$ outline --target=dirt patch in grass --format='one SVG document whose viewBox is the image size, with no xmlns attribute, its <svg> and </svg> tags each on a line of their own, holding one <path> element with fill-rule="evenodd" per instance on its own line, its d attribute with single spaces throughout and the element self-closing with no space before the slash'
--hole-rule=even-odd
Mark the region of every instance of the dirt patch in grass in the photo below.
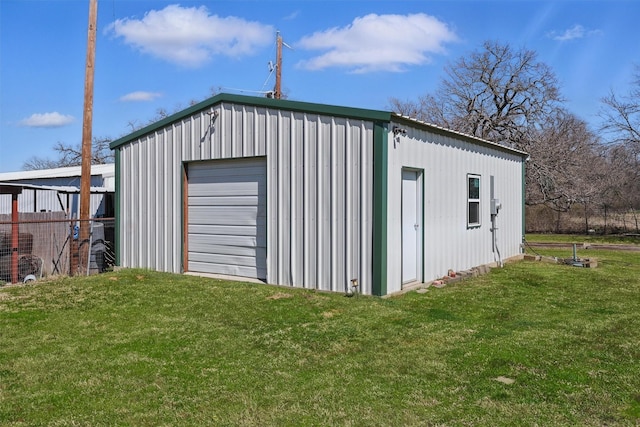
<svg viewBox="0 0 640 427">
<path fill-rule="evenodd" d="M 295 295 L 289 293 L 279 292 L 276 293 L 267 297 L 266 299 L 271 300 L 277 300 L 282 299 L 291 298 Z"/>
</svg>

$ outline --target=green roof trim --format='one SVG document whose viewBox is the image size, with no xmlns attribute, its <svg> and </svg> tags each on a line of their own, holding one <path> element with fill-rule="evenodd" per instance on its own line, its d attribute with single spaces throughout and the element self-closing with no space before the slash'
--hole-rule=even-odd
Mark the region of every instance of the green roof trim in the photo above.
<svg viewBox="0 0 640 427">
<path fill-rule="evenodd" d="M 387 210 L 388 206 L 388 131 L 383 122 L 376 122 L 374 126 L 373 171 L 374 175 L 373 180 L 373 252 L 372 256 L 373 268 L 373 273 L 372 294 L 378 296 L 383 296 L 387 294 L 387 252 L 388 214 Z"/>
<path fill-rule="evenodd" d="M 114 149 L 127 144 L 139 138 L 196 113 L 222 103 L 230 103 L 285 110 L 359 119 L 371 121 L 377 121 L 390 122 L 392 113 L 384 111 L 363 109 L 295 101 L 222 93 L 203 101 L 125 136 L 111 142 L 110 148 Z"/>
<path fill-rule="evenodd" d="M 120 199 L 121 197 L 121 155 L 120 151 L 116 151 L 115 154 L 115 246 L 115 266 L 121 266 L 121 255 L 122 251 L 120 247 L 122 242 L 121 235 L 122 228 L 121 219 L 121 212 L 122 204 Z"/>
</svg>

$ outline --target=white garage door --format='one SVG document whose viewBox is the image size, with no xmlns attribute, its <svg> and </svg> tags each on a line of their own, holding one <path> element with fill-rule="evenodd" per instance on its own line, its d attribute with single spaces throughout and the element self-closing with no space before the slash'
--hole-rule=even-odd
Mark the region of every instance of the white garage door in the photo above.
<svg viewBox="0 0 640 427">
<path fill-rule="evenodd" d="M 221 274 L 266 279 L 266 158 L 257 158 L 211 161 L 188 164 L 188 271 L 195 272 Z"/>
</svg>

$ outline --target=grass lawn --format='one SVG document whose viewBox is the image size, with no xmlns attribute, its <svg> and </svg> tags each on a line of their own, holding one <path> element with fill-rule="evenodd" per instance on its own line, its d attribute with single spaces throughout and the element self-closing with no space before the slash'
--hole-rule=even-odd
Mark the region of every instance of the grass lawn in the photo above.
<svg viewBox="0 0 640 427">
<path fill-rule="evenodd" d="M 621 244 L 630 245 L 628 244 L 640 245 L 640 237 L 636 236 L 605 235 L 561 234 L 547 234 L 527 233 L 526 240 L 530 242 L 543 243 L 571 243 L 616 244 Z"/>
<path fill-rule="evenodd" d="M 431 425 L 534 426 L 637 426 L 640 422 L 640 263 L 638 252 L 591 251 L 588 256 L 600 259 L 596 270 L 524 261 L 493 270 L 490 274 L 421 293 L 411 292 L 395 298 L 355 297 L 263 285 L 245 284 L 130 269 L 92 277 L 68 278 L 26 286 L 0 288 L 0 426 L 136 426 L 227 425 L 250 426 L 380 426 Z M 549 255 L 566 255 L 566 251 L 539 250 Z"/>
</svg>

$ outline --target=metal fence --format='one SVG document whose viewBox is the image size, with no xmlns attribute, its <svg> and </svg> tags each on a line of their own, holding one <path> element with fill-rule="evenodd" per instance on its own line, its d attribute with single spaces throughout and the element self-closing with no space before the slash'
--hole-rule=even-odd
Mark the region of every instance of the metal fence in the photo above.
<svg viewBox="0 0 640 427">
<path fill-rule="evenodd" d="M 85 275 L 99 273 L 109 269 L 115 264 L 114 247 L 114 218 L 91 219 L 86 222 L 90 230 L 89 239 L 83 242 L 79 240 L 80 221 L 76 219 L 67 219 L 65 212 L 42 212 L 40 213 L 19 213 L 17 222 L 12 222 L 11 215 L 0 215 L 0 282 L 18 282 L 38 280 L 44 277 L 60 275 Z"/>
</svg>

